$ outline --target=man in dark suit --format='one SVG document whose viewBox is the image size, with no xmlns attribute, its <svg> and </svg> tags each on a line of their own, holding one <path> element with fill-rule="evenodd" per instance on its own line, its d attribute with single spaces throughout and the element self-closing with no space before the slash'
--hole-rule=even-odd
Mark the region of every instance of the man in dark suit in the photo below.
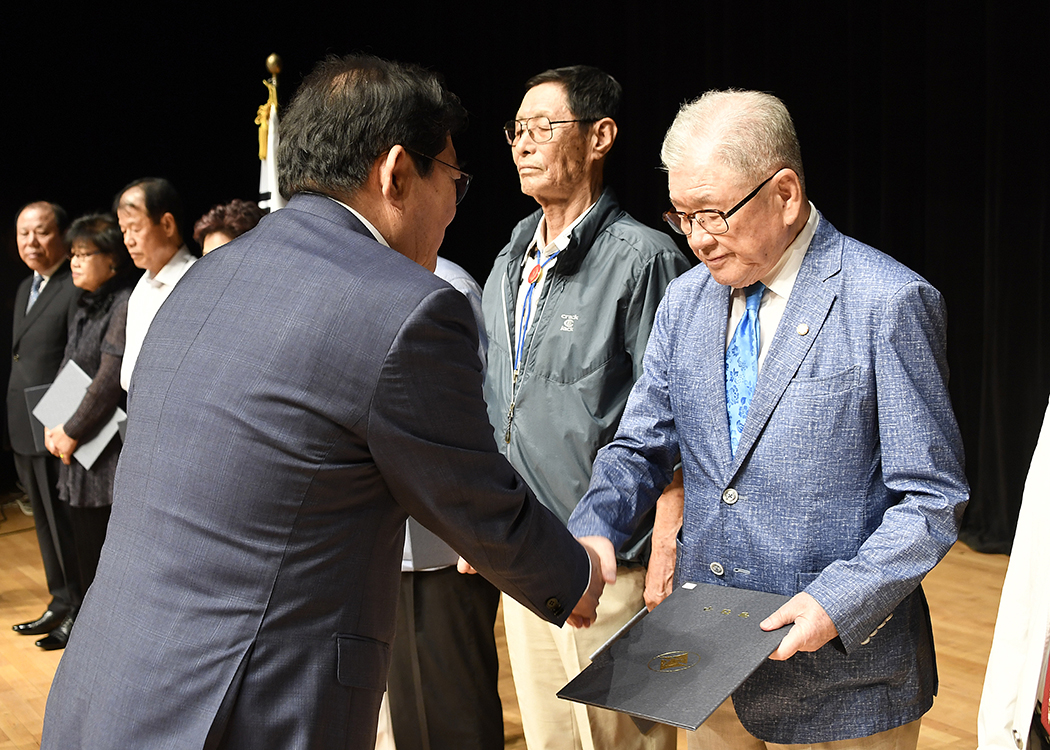
<svg viewBox="0 0 1050 750">
<path fill-rule="evenodd" d="M 16 221 L 16 240 L 20 257 L 33 272 L 18 288 L 14 307 L 11 369 L 7 395 L 8 432 L 20 481 L 31 503 L 48 587 L 52 598 L 47 610 L 38 619 L 14 625 L 15 632 L 25 635 L 45 635 L 36 644 L 47 650 L 64 648 L 81 597 L 77 565 L 70 521 L 57 492 L 59 459 L 50 455 L 42 446 L 42 426 L 30 414 L 26 399 L 26 389 L 50 384 L 56 376 L 63 357 L 68 329 L 80 292 L 73 284 L 68 261 L 69 249 L 63 236 L 68 223 L 65 211 L 59 205 L 35 201 L 21 210 Z"/>
<path fill-rule="evenodd" d="M 590 624 L 603 583 L 601 566 L 536 499 L 497 451 L 484 407 L 476 325 L 465 297 L 431 273 L 445 229 L 470 178 L 458 169 L 451 137 L 465 122 L 465 112 L 432 72 L 365 56 L 328 60 L 306 79 L 282 123 L 280 187 L 292 200 L 253 230 L 195 264 L 169 296 L 148 332 L 131 382 L 128 431 L 118 472 L 109 532 L 97 575 L 49 694 L 43 748 L 372 748 L 389 663 L 406 514 L 433 530 L 498 586 L 550 621 Z"/>
</svg>

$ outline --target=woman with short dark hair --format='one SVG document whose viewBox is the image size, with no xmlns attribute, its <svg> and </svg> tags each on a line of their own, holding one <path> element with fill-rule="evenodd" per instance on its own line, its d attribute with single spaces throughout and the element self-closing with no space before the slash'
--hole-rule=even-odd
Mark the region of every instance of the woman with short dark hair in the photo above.
<svg viewBox="0 0 1050 750">
<path fill-rule="evenodd" d="M 74 284 L 84 290 L 69 329 L 63 365 L 72 359 L 93 380 L 75 413 L 64 423 L 46 431 L 46 447 L 62 460 L 58 486 L 60 499 L 69 504 L 77 556 L 80 565 L 82 589 L 85 593 L 94 578 L 109 519 L 114 477 L 121 444 L 117 439 L 112 440 L 89 470 L 71 458 L 81 440 L 91 437 L 110 420 L 116 408 L 124 405 L 124 393 L 118 381 L 124 346 L 128 298 L 140 272 L 133 266 L 115 218 L 107 214 L 92 214 L 77 219 L 65 235 L 71 247 L 71 271 Z M 58 629 L 36 643 L 47 651 L 65 647 L 76 612 L 70 612 Z"/>
</svg>

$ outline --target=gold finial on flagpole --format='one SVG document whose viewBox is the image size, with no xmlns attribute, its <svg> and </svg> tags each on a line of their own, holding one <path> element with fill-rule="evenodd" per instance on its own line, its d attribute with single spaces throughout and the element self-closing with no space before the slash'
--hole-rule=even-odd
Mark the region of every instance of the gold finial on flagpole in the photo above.
<svg viewBox="0 0 1050 750">
<path fill-rule="evenodd" d="M 259 160 L 267 159 L 269 122 L 271 107 L 277 108 L 277 76 L 281 70 L 282 62 L 280 56 L 272 52 L 266 59 L 266 66 L 271 75 L 271 79 L 262 81 L 268 90 L 268 101 L 259 107 L 255 122 L 259 127 Z"/>
<path fill-rule="evenodd" d="M 266 66 L 272 77 L 271 82 L 275 84 L 277 83 L 276 78 L 281 71 L 282 67 L 282 61 L 279 55 L 272 53 L 266 58 Z"/>
</svg>

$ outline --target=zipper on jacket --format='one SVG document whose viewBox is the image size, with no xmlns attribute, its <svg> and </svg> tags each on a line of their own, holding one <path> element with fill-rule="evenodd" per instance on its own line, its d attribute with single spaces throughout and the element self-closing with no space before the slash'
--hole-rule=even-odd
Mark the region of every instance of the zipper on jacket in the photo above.
<svg viewBox="0 0 1050 750">
<path fill-rule="evenodd" d="M 510 387 L 511 398 L 506 419 L 505 442 L 508 446 L 511 441 L 511 429 L 514 416 L 517 383 L 519 374 L 523 374 L 525 365 L 528 358 L 529 349 L 523 349 L 522 360 L 514 368 L 514 341 L 513 330 L 507 314 L 507 289 L 509 285 L 509 278 L 504 271 L 501 287 L 502 305 L 506 333 L 512 368 L 511 389 Z M 550 289 L 546 287 L 537 303 L 537 322 L 541 317 Z"/>
<path fill-rule="evenodd" d="M 512 401 L 509 406 L 507 418 L 507 424 L 505 434 L 505 443 L 509 445 L 511 440 L 511 425 L 513 420 L 514 408 L 514 402 Z"/>
</svg>

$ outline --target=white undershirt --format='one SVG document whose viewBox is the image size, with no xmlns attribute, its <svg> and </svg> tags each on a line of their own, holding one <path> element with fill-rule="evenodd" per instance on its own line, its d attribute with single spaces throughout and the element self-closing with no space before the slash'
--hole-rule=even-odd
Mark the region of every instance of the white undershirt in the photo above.
<svg viewBox="0 0 1050 750">
<path fill-rule="evenodd" d="M 38 294 L 42 293 L 46 287 L 52 276 L 63 263 L 68 259 L 64 256 L 63 259 L 42 273 L 34 271 L 34 274 L 41 277 L 41 283 L 39 287 Z"/>
</svg>

